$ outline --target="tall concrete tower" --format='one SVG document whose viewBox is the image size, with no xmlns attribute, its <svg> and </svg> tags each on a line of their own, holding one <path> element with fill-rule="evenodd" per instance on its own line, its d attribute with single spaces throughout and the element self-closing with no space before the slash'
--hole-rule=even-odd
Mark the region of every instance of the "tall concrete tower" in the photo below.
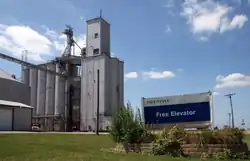
<svg viewBox="0 0 250 161">
<path fill-rule="evenodd" d="M 117 58 L 110 58 L 110 24 L 101 17 L 87 20 L 87 29 L 86 33 L 87 37 L 86 50 L 86 54 L 81 63 L 82 70 L 81 79 L 81 107 L 80 111 L 81 115 L 80 131 L 92 131 L 96 130 L 97 119 L 97 102 L 99 102 L 99 130 L 105 130 L 109 126 L 112 115 L 116 112 L 118 108 L 123 106 L 124 100 L 123 89 L 124 83 L 123 85 L 124 78 L 123 65 L 124 63 Z M 99 71 L 99 81 L 97 79 L 97 71 Z M 97 82 L 99 82 L 99 90 L 98 90 L 97 86 Z M 99 92 L 99 100 L 97 100 L 98 96 Z"/>
<path fill-rule="evenodd" d="M 96 18 L 88 20 L 87 23 L 87 34 L 86 39 L 87 37 L 86 47 L 86 51 L 87 57 L 92 56 L 97 56 L 102 54 L 106 54 L 109 55 L 110 53 L 110 24 L 102 18 L 100 17 L 101 18 Z"/>
</svg>

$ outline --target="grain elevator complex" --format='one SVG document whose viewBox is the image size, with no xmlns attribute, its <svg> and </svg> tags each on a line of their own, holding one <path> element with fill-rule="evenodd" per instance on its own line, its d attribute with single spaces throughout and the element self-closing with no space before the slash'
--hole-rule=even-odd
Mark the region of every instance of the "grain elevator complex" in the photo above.
<svg viewBox="0 0 250 161">
<path fill-rule="evenodd" d="M 74 40 L 73 30 L 69 25 L 63 32 L 67 37 L 67 45 L 61 56 L 44 64 L 34 65 L 32 64 L 22 65 L 22 82 L 31 89 L 29 96 L 30 102 L 30 106 L 33 107 L 33 112 L 32 123 L 38 123 L 44 131 L 71 131 L 73 128 L 79 131 L 95 131 L 98 126 L 100 130 L 106 130 L 110 125 L 111 117 L 118 108 L 123 106 L 124 102 L 124 75 L 124 69 L 123 71 L 124 62 L 110 55 L 110 24 L 101 17 L 86 20 L 86 47 L 81 48 L 81 55 L 77 57 L 74 53 L 74 48 L 79 46 Z"/>
</svg>

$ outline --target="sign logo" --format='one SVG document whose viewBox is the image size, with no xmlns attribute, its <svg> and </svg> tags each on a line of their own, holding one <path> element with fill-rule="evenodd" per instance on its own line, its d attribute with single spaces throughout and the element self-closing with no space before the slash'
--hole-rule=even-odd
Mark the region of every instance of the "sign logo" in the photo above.
<svg viewBox="0 0 250 161">
<path fill-rule="evenodd" d="M 150 104 L 163 103 L 168 103 L 170 101 L 166 99 L 162 99 L 160 100 L 148 100 L 147 99 L 146 104 Z"/>
</svg>

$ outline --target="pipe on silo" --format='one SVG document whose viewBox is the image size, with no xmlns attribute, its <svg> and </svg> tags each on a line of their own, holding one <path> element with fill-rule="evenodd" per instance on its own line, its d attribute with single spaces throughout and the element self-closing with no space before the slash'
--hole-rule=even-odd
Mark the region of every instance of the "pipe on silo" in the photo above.
<svg viewBox="0 0 250 161">
<path fill-rule="evenodd" d="M 37 87 L 38 81 L 37 83 L 38 79 L 38 73 L 36 69 L 31 68 L 30 71 L 30 78 L 29 82 L 30 88 L 30 104 L 33 108 L 33 116 L 37 114 Z"/>
<path fill-rule="evenodd" d="M 45 107 L 46 91 L 46 72 L 44 71 L 38 70 L 38 79 L 37 94 L 37 115 L 40 116 L 44 116 L 45 114 Z"/>
</svg>

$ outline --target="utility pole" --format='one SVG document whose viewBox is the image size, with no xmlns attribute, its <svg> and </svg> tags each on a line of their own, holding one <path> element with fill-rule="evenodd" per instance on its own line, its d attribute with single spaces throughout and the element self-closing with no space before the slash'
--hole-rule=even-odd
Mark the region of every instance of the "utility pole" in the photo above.
<svg viewBox="0 0 250 161">
<path fill-rule="evenodd" d="M 242 121 L 241 125 L 244 126 L 245 124 L 245 122 L 243 118 Z"/>
<path fill-rule="evenodd" d="M 234 112 L 232 102 L 232 96 L 236 94 L 235 93 L 231 93 L 231 94 L 224 95 L 230 99 L 231 112 L 232 120 L 232 128 L 236 127 L 234 125 L 234 114 L 233 110 Z"/>
<path fill-rule="evenodd" d="M 99 135 L 99 118 L 100 114 L 98 113 L 100 113 L 99 108 L 99 69 L 97 69 L 97 117 L 96 122 L 97 120 L 96 125 L 96 134 Z"/>
<path fill-rule="evenodd" d="M 229 119 L 229 127 L 231 127 L 231 113 L 228 113 Z"/>
</svg>

